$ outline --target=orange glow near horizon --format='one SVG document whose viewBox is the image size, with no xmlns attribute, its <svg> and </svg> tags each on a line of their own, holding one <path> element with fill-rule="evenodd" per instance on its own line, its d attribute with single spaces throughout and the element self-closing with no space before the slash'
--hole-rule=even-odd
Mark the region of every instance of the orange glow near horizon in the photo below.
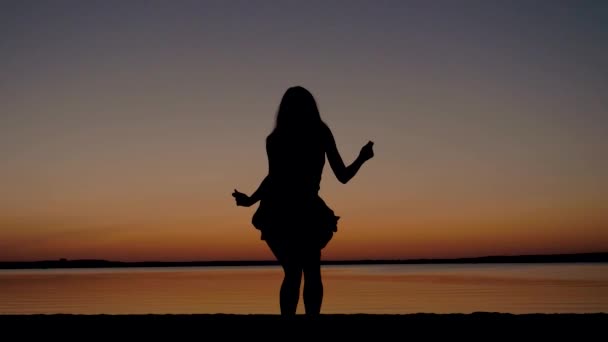
<svg viewBox="0 0 608 342">
<path fill-rule="evenodd" d="M 606 202 L 578 200 L 582 195 L 552 197 L 548 194 L 527 193 L 521 196 L 507 186 L 502 188 L 500 195 L 488 194 L 475 188 L 473 180 L 467 193 L 460 191 L 461 199 L 453 191 L 442 196 L 439 187 L 429 183 L 426 189 L 420 189 L 419 184 L 412 183 L 412 192 L 403 191 L 382 180 L 387 158 L 379 143 L 377 157 L 364 166 L 358 178 L 346 185 L 340 185 L 326 166 L 321 194 L 341 218 L 338 231 L 323 253 L 324 259 L 381 259 L 448 258 L 502 255 L 591 252 L 608 251 L 608 222 Z M 62 193 L 45 192 L 31 200 L 5 202 L 13 205 L 10 212 L 4 211 L 0 217 L 1 234 L 0 247 L 0 260 L 85 259 L 103 259 L 129 261 L 248 260 L 273 259 L 272 255 L 249 221 L 256 207 L 247 208 L 235 207 L 228 184 L 242 176 L 253 189 L 256 180 L 250 173 L 228 170 L 223 178 L 215 175 L 211 182 L 203 175 L 190 178 L 191 184 L 163 184 L 159 177 L 159 186 L 132 177 L 141 184 L 131 183 L 129 188 L 97 186 L 86 191 L 76 188 L 77 177 L 64 184 Z M 263 167 L 257 162 L 258 176 L 263 177 Z"/>
<path fill-rule="evenodd" d="M 604 228 L 606 222 L 588 217 L 586 222 L 578 220 L 568 221 L 559 217 L 545 222 L 535 217 L 502 218 L 500 222 L 474 217 L 429 217 L 424 214 L 412 215 L 409 222 L 398 215 L 385 218 L 385 222 L 374 216 L 351 211 L 343 213 L 339 230 L 324 252 L 324 259 L 389 259 L 470 257 L 490 255 L 543 254 L 604 251 L 608 237 Z M 219 215 L 214 221 L 201 217 L 188 220 L 173 218 L 151 222 L 112 224 L 95 226 L 87 231 L 65 225 L 61 230 L 22 228 L 4 234 L 2 260 L 81 259 L 104 259 L 128 261 L 158 260 L 163 261 L 214 260 L 266 260 L 274 258 L 255 229 L 249 223 L 249 215 L 254 209 L 235 208 L 233 217 Z M 22 232 L 30 230 L 29 236 Z"/>
</svg>

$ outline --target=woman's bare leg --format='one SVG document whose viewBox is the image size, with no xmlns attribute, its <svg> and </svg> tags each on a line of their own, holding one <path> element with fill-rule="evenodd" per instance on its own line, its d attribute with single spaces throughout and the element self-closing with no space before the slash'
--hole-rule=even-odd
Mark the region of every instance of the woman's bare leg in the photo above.
<svg viewBox="0 0 608 342">
<path fill-rule="evenodd" d="M 303 293 L 305 309 L 307 315 L 319 315 L 321 309 L 323 297 L 323 287 L 321 275 L 320 254 L 320 250 L 317 250 L 307 255 L 305 260 L 303 269 L 304 273 L 304 289 Z"/>
<path fill-rule="evenodd" d="M 299 300 L 302 275 L 302 265 L 293 249 L 288 247 L 285 243 L 285 241 L 280 241 L 273 239 L 266 239 L 266 241 L 271 250 L 283 268 L 284 276 L 281 286 L 280 293 L 280 304 L 281 314 L 285 316 L 294 315 L 296 314 L 297 307 Z"/>
<path fill-rule="evenodd" d="M 280 302 L 281 314 L 285 316 L 291 315 L 295 315 L 296 313 L 298 303 L 300 294 L 300 288 L 302 273 L 302 268 L 297 263 L 293 264 L 289 262 L 283 263 L 284 277 L 280 291 Z"/>
</svg>

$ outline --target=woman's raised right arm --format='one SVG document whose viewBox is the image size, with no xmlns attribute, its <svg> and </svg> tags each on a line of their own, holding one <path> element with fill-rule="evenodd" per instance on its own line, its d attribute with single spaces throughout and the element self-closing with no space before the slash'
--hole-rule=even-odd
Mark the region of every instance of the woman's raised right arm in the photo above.
<svg viewBox="0 0 608 342">
<path fill-rule="evenodd" d="M 373 148 L 373 144 L 372 140 L 362 147 L 359 155 L 353 163 L 348 166 L 345 165 L 338 150 L 331 130 L 327 128 L 326 152 L 329 163 L 336 177 L 341 183 L 345 184 L 356 175 L 362 165 L 374 156 Z"/>
</svg>

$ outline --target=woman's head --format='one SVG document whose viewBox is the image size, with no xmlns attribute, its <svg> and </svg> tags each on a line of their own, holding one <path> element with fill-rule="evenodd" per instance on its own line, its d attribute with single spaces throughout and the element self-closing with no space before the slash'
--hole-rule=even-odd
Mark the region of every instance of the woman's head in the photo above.
<svg viewBox="0 0 608 342">
<path fill-rule="evenodd" d="M 307 90 L 300 86 L 295 86 L 288 89 L 283 96 L 277 113 L 275 130 L 292 130 L 297 131 L 303 128 L 307 129 L 312 128 L 320 127 L 322 122 L 316 102 L 312 94 Z"/>
</svg>

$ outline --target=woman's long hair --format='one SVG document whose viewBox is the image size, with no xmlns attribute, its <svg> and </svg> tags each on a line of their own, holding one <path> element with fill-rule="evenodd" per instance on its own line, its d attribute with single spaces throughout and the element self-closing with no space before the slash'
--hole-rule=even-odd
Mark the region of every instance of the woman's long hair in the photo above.
<svg viewBox="0 0 608 342">
<path fill-rule="evenodd" d="M 273 134 L 277 134 L 283 136 L 296 135 L 300 136 L 304 135 L 312 137 L 316 136 L 320 129 L 325 125 L 321 119 L 320 113 L 318 109 L 317 104 L 312 94 L 307 90 L 300 86 L 289 87 L 283 96 L 280 104 L 276 118 L 276 122 Z"/>
</svg>

